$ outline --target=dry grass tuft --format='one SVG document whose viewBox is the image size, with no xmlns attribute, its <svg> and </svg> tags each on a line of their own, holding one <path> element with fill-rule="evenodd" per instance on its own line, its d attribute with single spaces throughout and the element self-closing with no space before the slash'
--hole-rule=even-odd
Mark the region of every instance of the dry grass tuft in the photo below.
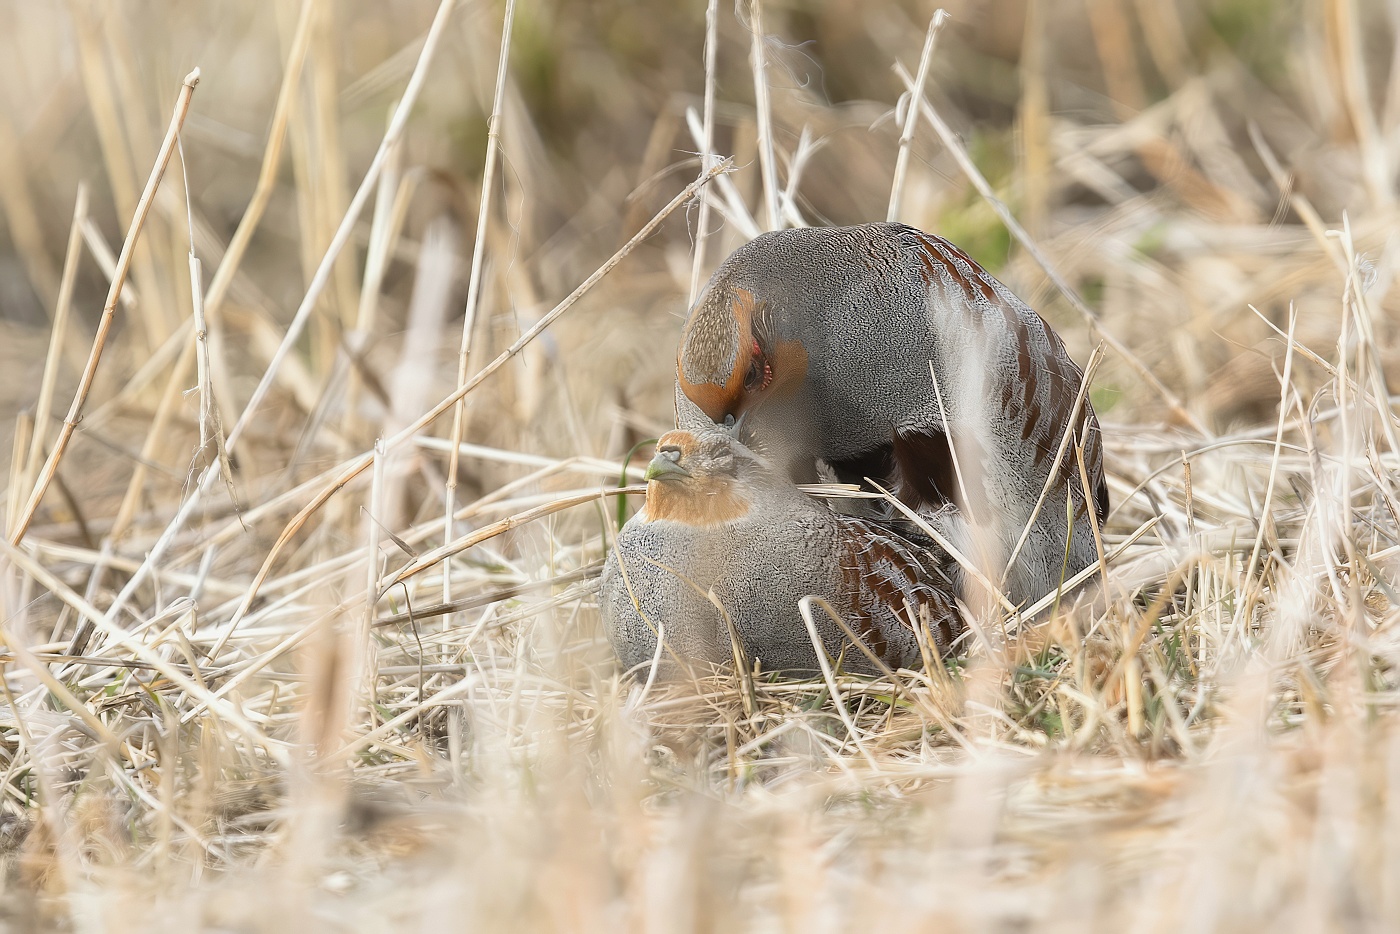
<svg viewBox="0 0 1400 934">
<path fill-rule="evenodd" d="M 544 929 L 1388 930 L 1400 923 L 1400 429 L 1389 384 L 1400 377 L 1395 168 L 1400 162 L 1400 89 L 1394 17 L 1353 0 L 1276 4 L 1237 0 L 952 3 L 935 47 L 929 9 L 906 3 L 512 4 L 510 57 L 501 56 L 504 3 L 95 4 L 0 9 L 0 350 L 10 446 L 0 560 L 0 928 L 73 930 Z M 688 294 L 727 252 L 767 226 L 873 221 L 888 212 L 959 242 L 1056 324 L 1081 362 L 1105 348 L 1090 394 L 1105 423 L 1112 499 L 1103 580 L 1031 624 L 984 612 L 965 655 L 886 677 L 780 682 L 714 673 L 648 686 L 621 680 L 598 624 L 592 585 L 615 528 L 622 458 L 669 422 L 673 352 Z"/>
</svg>

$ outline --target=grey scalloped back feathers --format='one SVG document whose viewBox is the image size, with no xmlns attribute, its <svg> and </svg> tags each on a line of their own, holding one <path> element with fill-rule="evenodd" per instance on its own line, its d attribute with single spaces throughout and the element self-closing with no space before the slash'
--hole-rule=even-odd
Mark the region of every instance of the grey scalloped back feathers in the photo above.
<svg viewBox="0 0 1400 934">
<path fill-rule="evenodd" d="M 1036 600 L 1096 559 L 1096 549 L 1075 450 L 1081 444 L 1095 515 L 1100 525 L 1109 510 L 1098 421 L 1087 399 L 1075 409 L 1083 376 L 1059 337 L 1040 316 L 950 242 L 904 225 L 880 223 L 853 227 L 796 229 L 763 234 L 735 251 L 717 270 L 691 311 L 678 351 L 676 411 L 679 428 L 700 428 L 732 416 L 744 419 L 743 439 L 801 481 L 815 478 L 818 458 L 844 482 L 878 481 L 960 544 L 976 543 L 997 577 L 1029 522 L 1031 531 L 1005 582 L 1006 593 L 1015 604 Z M 1057 465 L 1056 456 L 1067 430 L 1073 442 Z M 1033 521 L 1037 501 L 1052 474 L 1049 493 Z"/>
<path fill-rule="evenodd" d="M 733 658 L 731 623 L 749 661 L 764 670 L 794 674 L 819 672 L 818 657 L 798 604 L 809 594 L 825 599 L 875 656 L 891 668 L 920 668 L 923 656 L 911 620 L 923 619 L 940 653 L 945 653 L 962 630 L 943 567 L 946 557 L 912 542 L 881 523 L 838 514 L 824 502 L 802 493 L 785 474 L 736 440 L 731 432 L 714 428 L 698 432 L 676 430 L 662 437 L 647 473 L 647 502 L 620 532 L 602 573 L 600 604 L 608 634 L 624 669 L 646 672 L 654 661 L 669 672 L 680 663 L 729 663 Z M 875 673 L 879 670 L 820 606 L 812 614 L 823 652 L 849 672 Z"/>
</svg>

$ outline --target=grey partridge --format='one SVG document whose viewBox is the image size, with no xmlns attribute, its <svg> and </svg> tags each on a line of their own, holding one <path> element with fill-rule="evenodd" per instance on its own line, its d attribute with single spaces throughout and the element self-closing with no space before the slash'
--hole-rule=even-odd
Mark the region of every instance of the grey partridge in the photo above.
<svg viewBox="0 0 1400 934">
<path fill-rule="evenodd" d="M 1005 577 L 1005 593 L 1015 604 L 1035 600 L 1096 559 L 1096 547 L 1073 445 L 1054 467 L 1062 436 L 1071 427 L 1074 445 L 1081 445 L 1096 518 L 1101 525 L 1109 509 L 1098 423 L 1087 398 L 1075 419 L 1075 401 L 1084 376 L 1059 337 L 1042 318 L 952 243 L 902 224 L 883 223 L 851 227 L 795 229 L 763 234 L 734 252 L 718 269 L 690 312 L 678 350 L 677 421 L 682 428 L 741 419 L 744 440 L 785 465 L 795 479 L 810 479 L 819 459 L 843 481 L 861 483 L 866 477 L 888 485 L 903 502 L 936 522 L 964 548 L 981 528 L 982 553 L 1005 563 L 1030 522 L 1029 536 Z M 1031 518 L 1053 469 L 1054 480 L 1036 519 Z"/>
<path fill-rule="evenodd" d="M 798 604 L 807 595 L 823 597 L 876 657 L 891 668 L 920 667 L 922 655 L 913 625 L 926 625 L 939 651 L 946 651 L 962 629 L 942 568 L 943 558 L 874 521 L 838 514 L 822 501 L 807 496 L 783 473 L 737 441 L 732 432 L 712 428 L 696 432 L 677 430 L 662 436 L 648 473 L 647 504 L 622 529 L 603 569 L 599 601 L 609 637 L 625 669 L 645 671 L 654 659 L 673 671 L 676 662 L 724 663 L 732 659 L 731 622 L 750 662 L 757 662 L 763 671 L 807 673 L 819 671 L 818 658 Z M 873 673 L 878 669 L 819 607 L 812 615 L 825 653 L 849 671 Z"/>
</svg>

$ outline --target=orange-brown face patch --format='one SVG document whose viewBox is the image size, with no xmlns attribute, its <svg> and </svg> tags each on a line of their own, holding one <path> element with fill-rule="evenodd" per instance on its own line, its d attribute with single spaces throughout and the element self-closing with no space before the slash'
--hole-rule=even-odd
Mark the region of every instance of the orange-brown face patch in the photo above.
<svg viewBox="0 0 1400 934">
<path fill-rule="evenodd" d="M 737 326 L 737 347 L 734 352 L 732 369 L 727 373 L 712 374 L 713 378 L 693 383 L 686 374 L 693 368 L 687 366 L 684 357 L 691 349 L 692 342 L 697 336 L 697 318 L 708 311 L 703 304 L 697 307 L 683 334 L 678 359 L 678 381 L 683 393 L 715 423 L 721 423 L 726 416 L 739 414 L 745 393 L 745 379 L 753 354 L 752 324 L 756 305 L 755 296 L 747 289 L 733 288 L 727 310 Z M 718 329 L 709 328 L 705 333 L 716 333 Z"/>
<path fill-rule="evenodd" d="M 682 375 L 679 379 L 682 392 L 712 420 L 717 424 L 722 423 L 726 415 L 733 413 L 743 393 L 742 371 L 736 371 L 736 375 L 723 385 L 708 383 L 691 384 Z"/>
<path fill-rule="evenodd" d="M 766 359 L 754 333 L 753 321 L 759 313 L 758 299 L 747 290 L 735 287 L 728 309 L 736 324 L 739 344 L 736 351 L 732 370 L 724 376 L 724 382 L 691 382 L 686 375 L 685 359 L 678 359 L 678 377 L 682 392 L 714 422 L 720 423 L 728 416 L 740 416 L 761 399 L 770 395 L 781 398 L 794 395 L 805 381 L 808 369 L 808 355 L 800 340 L 780 341 Z M 749 378 L 751 368 L 761 369 L 769 375 L 758 381 Z M 684 354 L 689 336 L 689 329 L 681 345 Z"/>
</svg>

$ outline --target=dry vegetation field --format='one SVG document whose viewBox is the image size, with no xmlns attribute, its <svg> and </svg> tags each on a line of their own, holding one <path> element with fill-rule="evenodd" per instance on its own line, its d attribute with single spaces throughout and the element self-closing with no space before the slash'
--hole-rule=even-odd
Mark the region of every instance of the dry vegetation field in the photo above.
<svg viewBox="0 0 1400 934">
<path fill-rule="evenodd" d="M 953 0 L 931 52 L 925 42 L 935 5 L 907 0 L 717 2 L 709 49 L 705 0 L 0 1 L 0 420 L 12 451 L 0 496 L 0 929 L 291 931 L 1389 931 L 1400 929 L 1400 469 L 1397 171 L 1400 166 L 1400 13 L 1366 0 Z M 969 656 L 895 678 L 749 684 L 730 675 L 648 688 L 621 679 L 600 629 L 592 588 L 618 518 L 622 459 L 669 424 L 675 341 L 697 278 L 763 228 L 883 220 L 896 187 L 898 218 L 958 242 L 1053 322 L 1093 374 L 1093 398 L 1105 426 L 1111 498 L 1104 568 L 1083 592 L 1031 623 L 983 612 Z M 733 167 L 686 200 L 686 186 L 730 155 Z M 134 251 L 122 247 L 135 216 L 145 216 Z"/>
</svg>

